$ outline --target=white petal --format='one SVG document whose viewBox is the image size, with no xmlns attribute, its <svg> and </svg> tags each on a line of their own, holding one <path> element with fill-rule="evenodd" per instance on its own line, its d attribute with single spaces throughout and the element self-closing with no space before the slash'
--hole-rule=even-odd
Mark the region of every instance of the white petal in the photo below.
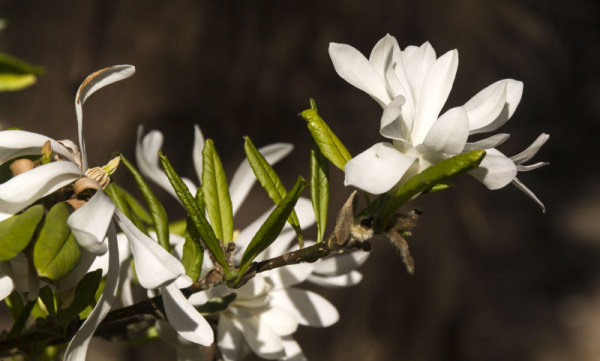
<svg viewBox="0 0 600 361">
<path fill-rule="evenodd" d="M 538 162 L 538 163 L 523 166 L 518 164 L 516 166 L 518 172 L 524 172 L 534 170 L 550 164 L 547 162 Z"/>
<path fill-rule="evenodd" d="M 88 202 L 69 216 L 67 222 L 73 233 L 78 244 L 89 252 L 97 254 L 103 254 L 106 250 L 106 245 L 103 241 L 115 210 L 115 206 L 110 198 L 102 191 L 98 191 Z"/>
<path fill-rule="evenodd" d="M 267 286 L 264 277 L 261 275 L 255 277 L 251 279 L 243 286 L 238 289 L 234 290 L 229 290 L 228 294 L 229 293 L 234 292 L 237 294 L 237 298 L 242 299 L 250 299 L 255 298 L 265 293 Z"/>
<path fill-rule="evenodd" d="M 463 152 L 468 152 L 473 150 L 494 148 L 502 144 L 509 139 L 510 135 L 508 134 L 496 134 L 496 135 L 471 143 L 466 143 Z"/>
<path fill-rule="evenodd" d="M 136 148 L 136 162 L 140 171 L 146 178 L 150 179 L 173 196 L 174 198 L 178 199 L 176 194 L 169 180 L 159 164 L 159 159 L 158 155 L 163 143 L 163 136 L 161 132 L 154 130 L 150 132 L 142 138 L 143 130 L 143 126 L 140 125 L 138 128 Z M 182 178 L 183 182 L 187 185 L 191 193 L 195 194 L 197 188 L 192 181 L 186 178 Z"/>
<path fill-rule="evenodd" d="M 66 351 L 64 361 L 85 361 L 88 345 L 96 329 L 110 310 L 112 306 L 116 294 L 119 277 L 119 258 L 116 232 L 113 224 L 111 223 L 108 234 L 108 245 L 110 258 L 109 263 L 109 270 L 103 292 L 95 307 L 71 341 Z"/>
<path fill-rule="evenodd" d="M 259 313 L 260 324 L 264 323 L 268 325 L 277 335 L 281 336 L 285 336 L 293 334 L 297 329 L 298 323 L 294 315 L 286 310 L 281 308 L 275 307 L 271 307 Z"/>
<path fill-rule="evenodd" d="M 64 147 L 54 140 L 40 134 L 17 130 L 6 130 L 0 132 L 0 164 L 1 164 L 8 160 L 25 155 L 37 155 L 41 156 L 41 148 L 46 141 L 51 141 L 51 146 L 53 151 L 72 161 L 73 157 Z"/>
<path fill-rule="evenodd" d="M 254 353 L 263 358 L 268 359 L 280 358 L 285 356 L 285 352 L 283 346 L 280 336 L 267 325 L 264 323 L 260 323 L 258 317 L 252 317 L 250 318 L 234 319 L 234 323 L 239 327 L 240 327 L 244 338 Z"/>
<path fill-rule="evenodd" d="M 519 180 L 515 177 L 512 182 L 516 187 L 522 191 L 533 200 L 542 208 L 542 212 L 546 213 L 545 212 L 545 207 L 543 203 L 536 197 L 534 193 Z"/>
<path fill-rule="evenodd" d="M 504 79 L 489 86 L 476 95 L 476 97 L 487 98 L 496 88 L 494 87 L 500 84 L 506 84 L 506 95 L 505 102 L 502 109 L 499 113 L 498 116 L 486 125 L 475 129 L 471 129 L 470 134 L 474 134 L 494 131 L 506 123 L 513 115 L 521 99 L 523 90 L 523 83 L 512 79 Z M 482 125 L 487 122 L 482 122 Z"/>
<path fill-rule="evenodd" d="M 422 91 L 425 81 L 427 75 L 436 60 L 436 55 L 435 51 L 429 42 L 425 42 L 421 47 L 408 47 L 403 51 L 402 56 L 406 75 L 410 90 L 413 95 L 413 101 L 416 106 L 421 101 L 422 95 Z"/>
<path fill-rule="evenodd" d="M 239 329 L 231 318 L 221 315 L 219 319 L 217 335 L 218 339 L 218 345 L 224 361 L 237 361 L 241 359 L 240 354 L 242 347 L 243 339 L 241 331 L 241 326 Z"/>
<path fill-rule="evenodd" d="M 193 158 L 194 166 L 200 185 L 202 181 L 203 163 L 203 155 L 202 153 L 204 148 L 205 140 L 203 135 L 198 125 L 194 125 L 194 137 L 193 154 Z"/>
<path fill-rule="evenodd" d="M 453 155 L 458 154 L 462 151 L 466 143 L 469 133 L 469 119 L 466 111 L 463 106 L 450 109 L 446 112 L 435 122 L 426 136 L 423 143 L 429 150 L 438 153 Z"/>
<path fill-rule="evenodd" d="M 271 304 L 274 306 L 281 307 L 295 314 L 299 324 L 314 327 L 327 327 L 332 325 L 337 322 L 339 318 L 339 314 L 337 310 L 331 303 L 321 296 L 313 292 L 292 288 L 283 290 L 270 292 L 272 297 Z"/>
<path fill-rule="evenodd" d="M 27 257 L 21 252 L 6 263 L 5 273 L 12 279 L 15 290 L 16 288 L 19 292 L 26 293 L 33 292 L 40 287 L 36 285 L 37 279 L 36 275 L 30 271 Z"/>
<path fill-rule="evenodd" d="M 351 271 L 351 272 L 337 276 L 329 277 L 322 276 L 314 274 L 308 277 L 307 281 L 316 285 L 329 288 L 338 288 L 354 286 L 361 282 L 363 277 L 361 273 L 357 271 Z"/>
<path fill-rule="evenodd" d="M 522 164 L 530 160 L 534 156 L 535 156 L 540 149 L 545 143 L 549 138 L 549 134 L 542 133 L 529 147 L 522 152 L 510 158 L 517 164 Z"/>
<path fill-rule="evenodd" d="M 436 120 L 448 97 L 454 81 L 458 64 L 458 53 L 455 49 L 448 52 L 434 62 L 426 76 L 416 105 L 416 118 L 412 133 L 412 138 L 413 144 L 420 144 L 423 140 Z"/>
<path fill-rule="evenodd" d="M 369 252 L 359 251 L 348 253 L 319 260 L 315 264 L 315 269 L 314 273 L 324 276 L 335 276 L 342 275 L 356 269 L 366 262 L 370 254 Z"/>
<path fill-rule="evenodd" d="M 128 238 L 134 259 L 135 267 L 139 282 L 145 289 L 154 289 L 165 285 L 173 281 L 181 275 L 185 274 L 185 270 L 180 261 L 170 254 L 156 242 L 143 233 L 123 214 L 118 209 L 115 214 L 120 227 Z"/>
<path fill-rule="evenodd" d="M 413 119 L 404 117 L 403 110 L 406 104 L 406 99 L 402 96 L 397 96 L 385 107 L 382 116 L 380 126 L 380 134 L 389 139 L 406 140 L 408 141 L 410 137 L 410 131 Z M 408 123 L 405 121 L 408 120 Z"/>
<path fill-rule="evenodd" d="M 499 189 L 507 185 L 516 177 L 517 171 L 516 167 L 513 161 L 505 156 L 494 148 L 486 150 L 486 155 L 478 168 L 467 172 L 483 183 L 487 188 L 492 190 Z"/>
<path fill-rule="evenodd" d="M 469 100 L 464 106 L 467 111 L 469 119 L 469 128 L 474 133 L 479 133 L 479 129 L 485 128 L 491 124 L 499 115 L 506 103 L 507 85 L 507 81 L 499 81 L 489 86 L 481 91 Z"/>
<path fill-rule="evenodd" d="M 268 278 L 272 283 L 275 289 L 283 289 L 300 283 L 307 279 L 312 272 L 315 266 L 310 263 L 302 263 L 298 264 L 282 267 L 265 272 L 262 273 L 263 276 Z"/>
<path fill-rule="evenodd" d="M 135 67 L 128 65 L 117 65 L 100 70 L 95 72 L 90 75 L 83 81 L 78 90 L 75 99 L 75 103 L 78 126 L 79 146 L 82 157 L 82 166 L 83 170 L 87 170 L 88 166 L 84 139 L 83 138 L 82 107 L 87 98 L 93 94 L 93 93 L 107 85 L 132 76 L 135 72 Z"/>
<path fill-rule="evenodd" d="M 14 285 L 12 279 L 8 276 L 4 274 L 0 268 L 0 300 L 3 300 L 11 294 L 14 288 Z"/>
<path fill-rule="evenodd" d="M 60 161 L 47 164 L 18 175 L 4 183 L 0 184 L 0 221 L 8 218 L 38 200 L 71 183 L 80 177 L 82 173 L 80 169 L 73 163 L 66 161 Z"/>
<path fill-rule="evenodd" d="M 229 189 L 231 197 L 233 214 L 235 215 L 246 198 L 252 187 L 257 180 L 246 158 L 238 167 L 230 183 Z M 276 143 L 259 148 L 258 150 L 265 158 L 271 166 L 275 164 L 288 155 L 293 149 L 293 145 L 286 143 Z"/>
<path fill-rule="evenodd" d="M 392 35 L 386 34 L 383 38 L 378 41 L 372 50 L 369 57 L 369 61 L 374 69 L 379 75 L 383 77 L 385 73 L 386 64 L 388 56 L 393 48 L 398 46 L 396 39 Z"/>
<path fill-rule="evenodd" d="M 388 191 L 397 183 L 412 164 L 416 158 L 404 155 L 388 143 L 378 143 L 349 161 L 345 164 L 345 186 L 352 186 L 368 192 L 372 194 L 381 194 Z"/>
<path fill-rule="evenodd" d="M 177 287 L 174 282 L 161 289 L 166 314 L 169 322 L 178 333 L 180 335 L 187 340 L 196 343 L 206 346 L 210 346 L 214 340 L 214 335 L 211 327 L 202 315 L 194 308 Z"/>
<path fill-rule="evenodd" d="M 282 360 L 289 361 L 307 361 L 307 359 L 304 355 L 301 348 L 297 342 L 290 336 L 281 337 L 282 339 L 286 355 L 286 357 Z"/>
<path fill-rule="evenodd" d="M 124 234 L 120 233 L 117 236 L 119 251 L 119 261 L 122 266 L 122 268 L 127 269 L 126 265 L 122 264 L 129 261 L 130 251 L 129 242 L 127 238 Z M 108 264 L 109 258 L 108 251 L 102 255 L 95 258 L 91 266 L 88 266 L 90 270 L 102 269 L 103 273 L 102 274 L 103 278 L 107 274 L 108 270 Z"/>
<path fill-rule="evenodd" d="M 344 44 L 330 43 L 329 49 L 329 53 L 337 73 L 345 80 L 352 85 L 362 90 L 371 96 L 383 106 L 390 102 L 391 98 L 388 94 L 383 76 L 378 74 L 373 66 L 359 51 L 352 47 Z"/>
</svg>

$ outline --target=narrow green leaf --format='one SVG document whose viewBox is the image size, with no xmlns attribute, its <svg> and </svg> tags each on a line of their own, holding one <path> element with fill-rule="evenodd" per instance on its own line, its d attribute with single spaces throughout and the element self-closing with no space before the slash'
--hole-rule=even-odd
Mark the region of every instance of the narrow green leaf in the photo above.
<svg viewBox="0 0 600 361">
<path fill-rule="evenodd" d="M 386 220 L 403 205 L 413 197 L 418 194 L 448 180 L 452 177 L 461 174 L 478 167 L 486 154 L 484 150 L 477 150 L 461 154 L 444 160 L 435 165 L 428 168 L 411 178 L 396 191 L 394 196 L 383 211 L 383 219 Z"/>
<path fill-rule="evenodd" d="M 68 326 L 77 316 L 89 306 L 95 303 L 95 295 L 102 278 L 102 269 L 98 269 L 94 271 L 87 273 L 78 284 L 75 290 L 75 294 L 72 303 L 67 308 L 58 310 L 57 318 L 58 324 L 64 328 Z"/>
<path fill-rule="evenodd" d="M 308 122 L 308 128 L 314 140 L 315 140 L 324 156 L 332 163 L 341 170 L 344 171 L 345 164 L 352 158 L 350 154 L 346 148 L 325 122 L 314 109 L 308 109 L 301 113 L 302 117 Z"/>
<path fill-rule="evenodd" d="M 80 250 L 67 223 L 67 219 L 71 212 L 71 207 L 65 203 L 61 202 L 53 206 L 47 215 L 43 226 L 33 249 L 33 262 L 39 276 L 55 281 L 59 280 L 65 276 L 78 264 L 80 256 Z"/>
<path fill-rule="evenodd" d="M 201 213 L 204 214 L 206 213 L 206 204 L 203 189 L 203 187 L 199 187 L 196 194 L 195 199 L 199 207 Z"/>
<path fill-rule="evenodd" d="M 310 103 L 311 109 L 318 113 L 318 111 L 316 103 L 314 99 L 312 98 L 309 99 Z"/>
<path fill-rule="evenodd" d="M 4 53 L 0 53 L 0 73 L 26 74 L 42 75 L 43 71 L 43 67 L 37 66 L 32 65 L 28 63 L 13 56 Z"/>
<path fill-rule="evenodd" d="M 56 317 L 56 307 L 54 295 L 52 291 L 49 286 L 47 286 L 40 289 L 38 297 L 40 298 L 46 309 L 49 315 L 54 318 Z"/>
<path fill-rule="evenodd" d="M 213 230 L 201 211 L 199 206 L 195 199 L 190 192 L 188 188 L 175 171 L 165 155 L 159 152 L 160 161 L 162 166 L 178 197 L 191 218 L 202 239 L 206 246 L 226 272 L 228 268 L 224 253 L 219 240 L 217 239 Z"/>
<path fill-rule="evenodd" d="M 237 282 L 239 281 L 255 258 L 268 247 L 272 244 L 279 235 L 287 219 L 291 213 L 302 191 L 307 185 L 306 181 L 300 176 L 292 190 L 286 196 L 271 213 L 264 223 L 260 228 L 249 244 L 243 255 L 241 260 Z"/>
<path fill-rule="evenodd" d="M 310 159 L 311 175 L 310 183 L 311 197 L 312 204 L 316 219 L 318 231 L 317 236 L 317 242 L 321 242 L 323 238 L 326 226 L 329 200 L 329 164 L 327 160 L 323 155 L 313 138 L 311 142 L 311 157 Z"/>
<path fill-rule="evenodd" d="M 44 209 L 42 205 L 35 205 L 19 215 L 15 215 L 1 222 L 0 223 L 0 261 L 6 261 L 12 258 L 27 247 L 33 237 L 40 222 L 44 216 Z"/>
<path fill-rule="evenodd" d="M 123 154 L 119 154 L 121 161 L 133 176 L 145 200 L 150 212 L 157 236 L 159 244 L 168 252 L 170 252 L 168 218 L 164 208 L 153 193 L 141 174 L 139 172 L 127 159 Z"/>
<path fill-rule="evenodd" d="M 182 257 L 182 263 L 186 271 L 186 275 L 190 277 L 195 283 L 199 278 L 200 276 L 204 253 L 200 243 L 200 236 L 190 217 L 188 217 L 186 230 L 184 234 L 185 240 Z"/>
<path fill-rule="evenodd" d="M 244 147 L 248 161 L 256 177 L 262 186 L 267 192 L 270 198 L 278 205 L 287 194 L 287 191 L 283 185 L 278 175 L 264 157 L 253 144 L 249 137 L 245 137 L 245 142 Z M 288 222 L 296 232 L 301 247 L 303 247 L 303 239 L 302 232 L 296 212 L 293 210 L 288 219 Z"/>
<path fill-rule="evenodd" d="M 133 195 L 120 186 L 114 183 L 111 183 L 117 190 L 121 196 L 125 201 L 128 205 L 130 209 L 140 220 L 149 225 L 153 224 L 152 217 L 148 211 L 144 207 Z"/>
<path fill-rule="evenodd" d="M 147 229 L 147 224 L 152 225 L 152 220 L 149 214 L 147 214 L 149 221 L 146 225 L 139 217 L 137 212 L 133 210 L 131 205 L 125 197 L 121 190 L 123 189 L 114 183 L 110 183 L 105 189 L 105 191 L 109 196 L 118 209 L 128 218 L 133 222 L 135 226 L 143 232 L 143 233 L 148 234 Z M 141 206 L 138 202 L 138 206 L 142 207 Z"/>
<path fill-rule="evenodd" d="M 32 310 L 36 303 L 36 301 L 28 301 L 25 305 L 23 309 L 15 321 L 11 329 L 6 337 L 8 339 L 18 336 L 21 334 L 28 318 Z"/>
<path fill-rule="evenodd" d="M 233 241 L 233 219 L 231 199 L 225 174 L 222 164 L 211 139 L 206 139 L 202 153 L 203 157 L 202 184 L 202 192 L 206 205 L 206 209 L 217 238 L 226 243 Z"/>
<path fill-rule="evenodd" d="M 204 304 L 195 308 L 204 315 L 207 315 L 226 310 L 231 303 L 236 299 L 237 295 L 236 293 L 231 293 L 225 296 L 213 298 Z"/>
<path fill-rule="evenodd" d="M 9 308 L 13 321 L 17 319 L 19 315 L 22 311 L 24 307 L 24 305 L 23 300 L 20 294 L 17 290 L 15 290 L 7 297 L 4 300 Z"/>
<path fill-rule="evenodd" d="M 30 74 L 0 74 L 0 91 L 15 91 L 20 90 L 32 85 L 37 81 L 37 76 Z"/>
</svg>

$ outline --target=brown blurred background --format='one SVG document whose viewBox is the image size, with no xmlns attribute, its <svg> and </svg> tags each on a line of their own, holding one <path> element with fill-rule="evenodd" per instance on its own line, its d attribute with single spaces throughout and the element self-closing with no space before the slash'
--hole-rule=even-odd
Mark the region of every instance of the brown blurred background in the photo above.
<svg viewBox="0 0 600 361">
<path fill-rule="evenodd" d="M 191 159 L 193 124 L 199 124 L 207 137 L 213 138 L 230 177 L 243 157 L 242 136 L 249 135 L 258 146 L 280 141 L 294 142 L 297 150 L 277 167 L 289 188 L 299 173 L 307 177 L 309 135 L 298 113 L 308 107 L 308 97 L 315 97 L 321 114 L 355 155 L 382 139 L 377 132 L 381 110 L 373 100 L 338 77 L 326 52 L 330 41 L 347 43 L 368 54 L 375 43 L 388 32 L 396 37 L 402 47 L 429 41 L 440 55 L 457 47 L 461 62 L 448 106 L 461 105 L 482 88 L 499 79 L 514 78 L 525 82 L 524 96 L 512 120 L 500 130 L 512 136 L 500 149 L 510 156 L 522 150 L 544 131 L 552 136 L 534 161 L 549 161 L 552 165 L 518 177 L 546 203 L 546 214 L 513 186 L 492 193 L 467 175 L 458 180 L 456 189 L 419 198 L 417 205 L 426 212 L 409 242 L 417 266 L 415 276 L 407 275 L 395 250 L 382 239 L 375 241 L 371 259 L 362 269 L 365 280 L 357 287 L 339 290 L 318 290 L 339 308 L 342 318 L 337 325 L 320 331 L 301 327 L 296 336 L 310 360 L 403 360 L 418 361 L 451 360 L 600 360 L 600 173 L 598 169 L 600 122 L 600 2 L 591 0 L 490 1 L 462 0 L 407 1 L 364 0 L 340 1 L 112 1 L 1 1 L 0 14 L 11 22 L 0 34 L 0 50 L 44 66 L 47 71 L 35 86 L 22 92 L 0 94 L 0 126 L 15 126 L 56 138 L 77 140 L 73 105 L 76 88 L 89 73 L 109 65 L 128 63 L 137 66 L 136 76 L 97 93 L 85 106 L 85 134 L 91 164 L 105 164 L 112 151 L 122 151 L 132 159 L 137 124 L 166 134 L 165 152 L 181 172 L 195 179 Z M 174 360 L 173 350 L 159 341 L 141 348 L 95 341 L 93 360 Z M 235 223 L 241 228 L 270 201 L 257 186 Z M 342 187 L 343 175 L 332 167 L 333 184 L 339 185 L 332 197 L 332 217 L 351 190 Z M 159 192 L 174 215 L 182 215 L 180 208 L 163 192 Z M 131 184 L 122 171 L 116 179 Z"/>
</svg>

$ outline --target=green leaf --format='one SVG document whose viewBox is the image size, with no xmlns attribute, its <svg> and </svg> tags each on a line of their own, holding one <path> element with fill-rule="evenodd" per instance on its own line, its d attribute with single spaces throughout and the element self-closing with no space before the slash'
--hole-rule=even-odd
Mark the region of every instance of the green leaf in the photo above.
<svg viewBox="0 0 600 361">
<path fill-rule="evenodd" d="M 1 222 L 0 223 L 0 261 L 6 261 L 12 258 L 27 247 L 34 235 L 39 224 L 44 216 L 44 209 L 42 205 L 35 205 L 19 215 L 15 215 Z"/>
<path fill-rule="evenodd" d="M 32 310 L 36 303 L 36 301 L 28 301 L 20 313 L 8 334 L 6 337 L 8 339 L 18 336 L 22 333 L 23 329 Z"/>
<path fill-rule="evenodd" d="M 202 153 L 203 157 L 202 184 L 202 192 L 206 205 L 206 209 L 216 236 L 216 237 L 226 243 L 233 241 L 233 219 L 231 199 L 225 174 L 222 164 L 211 139 L 206 139 Z"/>
<path fill-rule="evenodd" d="M 153 193 L 141 174 L 139 172 L 127 159 L 123 154 L 119 154 L 121 158 L 121 161 L 133 176 L 145 200 L 147 205 L 150 210 L 150 214 L 156 231 L 158 242 L 167 252 L 170 252 L 168 218 L 164 208 Z"/>
<path fill-rule="evenodd" d="M 213 255 L 217 261 L 227 273 L 228 267 L 224 253 L 219 240 L 217 239 L 213 230 L 201 211 L 199 206 L 195 199 L 190 192 L 189 189 L 181 179 L 181 177 L 177 174 L 165 155 L 159 152 L 160 162 L 166 174 L 178 197 L 191 218 L 203 241 L 209 250 Z"/>
<path fill-rule="evenodd" d="M 37 66 L 32 65 L 28 63 L 13 56 L 4 53 L 0 53 L 0 73 L 28 74 L 41 75 L 43 72 L 43 67 Z"/>
<path fill-rule="evenodd" d="M 341 170 L 344 171 L 345 164 L 352 158 L 350 154 L 346 148 L 325 122 L 314 109 L 308 109 L 301 113 L 302 117 L 308 122 L 308 128 L 311 134 L 324 156 L 332 163 Z"/>
<path fill-rule="evenodd" d="M 200 276 L 204 253 L 200 243 L 200 236 L 190 217 L 188 217 L 186 230 L 184 234 L 185 240 L 182 257 L 182 263 L 186 271 L 186 275 L 190 277 L 195 283 L 199 278 Z"/>
<path fill-rule="evenodd" d="M 137 199 L 122 187 L 114 183 L 111 183 L 117 190 L 121 196 L 125 201 L 129 207 L 129 208 L 137 218 L 147 224 L 152 226 L 153 222 L 151 215 Z"/>
<path fill-rule="evenodd" d="M 452 177 L 469 171 L 478 167 L 486 154 L 484 150 L 476 150 L 470 152 L 461 154 L 444 160 L 428 168 L 411 178 L 396 191 L 394 196 L 386 206 L 382 213 L 384 221 L 383 226 L 385 227 L 388 218 L 392 215 L 403 205 L 413 197 L 418 194 L 448 180 Z"/>
<path fill-rule="evenodd" d="M 49 286 L 47 286 L 40 289 L 38 297 L 40 298 L 46 309 L 47 313 L 53 317 L 54 319 L 56 316 L 56 305 L 54 295 L 52 291 Z"/>
<path fill-rule="evenodd" d="M 89 306 L 95 302 L 95 294 L 100 284 L 102 277 L 102 269 L 98 269 L 94 271 L 87 273 L 78 284 L 75 290 L 75 294 L 72 303 L 67 308 L 58 310 L 57 318 L 58 324 L 64 328 L 68 326 L 77 316 Z"/>
<path fill-rule="evenodd" d="M 312 204 L 316 219 L 318 231 L 317 236 L 317 242 L 321 242 L 323 238 L 326 226 L 329 200 L 329 163 L 322 153 L 314 140 L 311 140 L 311 156 L 310 160 L 311 176 L 310 182 L 311 198 Z"/>
<path fill-rule="evenodd" d="M 65 276 L 78 264 L 80 256 L 80 250 L 68 225 L 67 220 L 71 212 L 71 207 L 65 203 L 61 202 L 52 207 L 47 215 L 43 226 L 33 249 L 33 262 L 39 276 L 55 281 L 59 280 Z"/>
<path fill-rule="evenodd" d="M 0 91 L 15 91 L 23 89 L 34 84 L 37 80 L 36 76 L 31 74 L 23 74 L 25 75 L 17 74 L 0 74 Z"/>
<path fill-rule="evenodd" d="M 105 191 L 109 196 L 118 209 L 129 219 L 133 222 L 136 227 L 146 234 L 148 234 L 146 224 L 138 217 L 137 213 L 133 211 L 131 205 L 126 199 L 121 191 L 123 189 L 114 183 L 110 183 L 105 189 Z M 148 214 L 149 223 L 147 224 L 152 225 L 152 220 Z"/>
<path fill-rule="evenodd" d="M 278 205 L 287 194 L 287 191 L 283 185 L 278 175 L 264 157 L 253 144 L 249 137 L 245 137 L 245 142 L 244 147 L 248 161 L 256 177 L 262 186 L 267 192 L 270 198 Z M 298 237 L 301 247 L 303 247 L 303 237 L 298 218 L 294 210 L 288 219 L 288 222 L 295 231 Z"/>
<path fill-rule="evenodd" d="M 237 280 L 238 283 L 253 260 L 262 252 L 273 243 L 280 233 L 287 219 L 291 213 L 302 191 L 307 185 L 306 181 L 300 176 L 292 190 L 286 196 L 271 213 L 264 223 L 260 228 L 249 244 L 243 255 L 240 263 L 239 274 Z"/>
</svg>

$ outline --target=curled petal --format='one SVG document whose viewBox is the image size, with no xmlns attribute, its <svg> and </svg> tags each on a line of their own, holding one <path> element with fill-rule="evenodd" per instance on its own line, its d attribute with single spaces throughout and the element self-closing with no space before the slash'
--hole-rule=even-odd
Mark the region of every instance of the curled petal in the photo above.
<svg viewBox="0 0 600 361">
<path fill-rule="evenodd" d="M 389 103 L 392 100 L 387 91 L 385 82 L 383 76 L 377 73 L 372 64 L 356 49 L 346 44 L 330 43 L 329 49 L 329 53 L 337 73 L 345 80 L 352 85 L 365 92 L 371 96 L 383 106 Z"/>
<path fill-rule="evenodd" d="M 464 106 L 467 111 L 469 119 L 469 127 L 472 133 L 486 132 L 481 130 L 489 126 L 493 121 L 497 119 L 506 103 L 507 87 L 507 81 L 503 80 L 495 83 L 482 90 L 468 101 Z"/>
<path fill-rule="evenodd" d="M 534 193 L 519 180 L 515 177 L 512 182 L 516 187 L 522 191 L 541 207 L 543 213 L 545 213 L 545 207 L 543 203 L 536 197 Z"/>
<path fill-rule="evenodd" d="M 90 96 L 95 92 L 105 86 L 129 77 L 135 73 L 135 67 L 130 65 L 118 65 L 106 68 L 105 68 L 95 72 L 87 77 L 80 86 L 76 94 L 75 103 L 78 126 L 79 146 L 82 158 L 82 167 L 85 172 L 88 168 L 88 165 L 84 139 L 83 136 L 82 111 L 82 107 L 85 101 Z"/>
<path fill-rule="evenodd" d="M 433 125 L 422 143 L 430 150 L 434 152 L 453 155 L 458 154 L 462 151 L 465 146 L 469 131 L 469 119 L 466 110 L 462 107 L 457 107 L 449 110 L 441 116 L 438 119 Z"/>
<path fill-rule="evenodd" d="M 0 184 L 0 221 L 5 219 L 15 214 L 39 199 L 67 185 L 80 177 L 82 172 L 74 163 L 66 161 L 54 162 L 38 167 L 16 176 L 4 183 Z"/>
<path fill-rule="evenodd" d="M 238 167 L 230 183 L 229 189 L 231 197 L 233 215 L 235 216 L 241 205 L 246 198 L 252 187 L 257 180 L 246 158 Z M 265 158 L 270 165 L 274 165 L 289 154 L 293 149 L 293 145 L 288 143 L 276 143 L 259 148 L 258 150 Z"/>
<path fill-rule="evenodd" d="M 529 171 L 537 169 L 547 165 L 549 165 L 549 163 L 547 162 L 540 162 L 533 164 L 529 165 L 525 165 L 525 166 L 517 164 L 516 166 L 518 171 L 521 172 Z"/>
<path fill-rule="evenodd" d="M 390 143 L 378 143 L 349 161 L 345 164 L 345 185 L 355 187 L 373 194 L 381 194 L 388 191 L 397 183 L 412 164 L 416 158 L 405 155 L 398 151 Z"/>
<path fill-rule="evenodd" d="M 51 143 L 52 150 L 69 160 L 73 162 L 73 158 L 70 152 L 58 142 L 43 135 L 19 130 L 5 130 L 0 132 L 0 164 L 17 157 L 28 155 L 41 155 L 41 149 L 46 141 L 50 141 Z"/>
<path fill-rule="evenodd" d="M 513 161 L 505 156 L 494 148 L 486 150 L 486 155 L 478 168 L 467 172 L 483 183 L 487 188 L 492 190 L 499 189 L 507 185 L 516 177 L 517 171 L 516 167 Z"/>
<path fill-rule="evenodd" d="M 410 130 L 412 127 L 412 115 L 405 117 L 404 112 L 406 100 L 403 96 L 397 96 L 385 107 L 382 115 L 380 129 L 380 134 L 388 139 L 409 140 L 410 136 Z"/>
<path fill-rule="evenodd" d="M 115 210 L 115 206 L 109 197 L 102 191 L 98 191 L 89 201 L 76 211 L 69 216 L 67 222 L 73 233 L 78 244 L 87 251 L 98 255 L 106 252 L 107 247 L 104 241 L 105 236 Z"/>
<path fill-rule="evenodd" d="M 313 274 L 307 280 L 307 281 L 322 287 L 333 288 L 338 288 L 354 286 L 361 282 L 363 277 L 361 273 L 357 271 L 351 271 L 351 272 L 337 276 L 330 276 L 330 277 Z"/>
<path fill-rule="evenodd" d="M 205 319 L 192 305 L 184 296 L 174 282 L 160 289 L 163 296 L 164 305 L 168 320 L 172 327 L 177 331 L 179 335 L 189 341 L 206 346 L 210 346 L 214 340 L 214 335 L 211 327 Z"/>
<path fill-rule="evenodd" d="M 271 305 L 281 307 L 293 313 L 296 317 L 299 324 L 307 326 L 318 327 L 327 327 L 332 325 L 338 321 L 339 317 L 338 311 L 331 303 L 321 296 L 310 291 L 292 288 L 283 290 L 270 292 L 272 296 Z"/>
<path fill-rule="evenodd" d="M 202 153 L 204 148 L 205 139 L 198 125 L 194 125 L 194 134 L 193 157 L 194 167 L 198 178 L 200 182 L 202 181 L 203 161 L 203 157 Z"/>
<path fill-rule="evenodd" d="M 522 164 L 528 161 L 537 154 L 537 153 L 549 138 L 549 134 L 542 133 L 529 147 L 522 152 L 510 158 L 517 164 Z"/>
<path fill-rule="evenodd" d="M 504 85 L 505 83 L 506 89 L 505 101 L 502 108 L 497 117 L 490 122 L 488 120 L 480 122 L 477 126 L 479 128 L 472 128 L 469 134 L 475 134 L 494 131 L 506 123 L 513 115 L 521 99 L 523 90 L 523 83 L 512 79 L 504 79 L 489 86 L 476 95 L 475 97 L 483 99 L 491 97 L 494 91 L 498 91 L 496 87 Z"/>
<path fill-rule="evenodd" d="M 129 240 L 131 249 L 134 259 L 135 267 L 140 284 L 147 289 L 152 289 L 167 285 L 176 279 L 181 275 L 186 273 L 182 263 L 169 253 L 156 242 L 143 233 L 122 213 L 117 209 L 115 215 L 120 227 L 127 236 Z"/>
<path fill-rule="evenodd" d="M 146 177 L 150 179 L 177 199 L 178 198 L 166 175 L 159 165 L 158 153 L 162 146 L 164 139 L 163 134 L 155 129 L 142 138 L 143 130 L 143 126 L 138 126 L 136 149 L 136 163 L 141 173 Z M 193 182 L 186 178 L 181 178 L 185 183 L 193 194 L 194 194 L 197 188 L 193 183 Z"/>
<path fill-rule="evenodd" d="M 88 346 L 91 339 L 98 326 L 102 321 L 111 308 L 115 298 L 119 277 L 119 258 L 117 240 L 114 226 L 111 222 L 108 233 L 109 265 L 108 273 L 103 292 L 95 307 L 71 341 L 66 351 L 64 361 L 78 361 L 85 360 Z"/>
<path fill-rule="evenodd" d="M 435 61 L 429 70 L 424 80 L 423 84 L 416 106 L 416 117 L 412 134 L 412 138 L 413 144 L 420 144 L 423 140 L 436 120 L 448 97 L 454 81 L 458 65 L 458 53 L 455 49 L 448 52 Z"/>
<path fill-rule="evenodd" d="M 469 152 L 474 150 L 483 149 L 483 150 L 487 149 L 494 148 L 502 144 L 509 139 L 510 135 L 508 134 L 496 134 L 496 135 L 486 138 L 476 142 L 470 143 L 466 143 L 464 148 L 462 152 Z"/>
<path fill-rule="evenodd" d="M 378 41 L 372 50 L 369 57 L 369 61 L 376 73 L 383 77 L 385 73 L 386 64 L 388 60 L 388 56 L 393 49 L 396 48 L 399 50 L 398 44 L 396 40 L 392 35 L 387 34 L 383 38 Z"/>
</svg>

